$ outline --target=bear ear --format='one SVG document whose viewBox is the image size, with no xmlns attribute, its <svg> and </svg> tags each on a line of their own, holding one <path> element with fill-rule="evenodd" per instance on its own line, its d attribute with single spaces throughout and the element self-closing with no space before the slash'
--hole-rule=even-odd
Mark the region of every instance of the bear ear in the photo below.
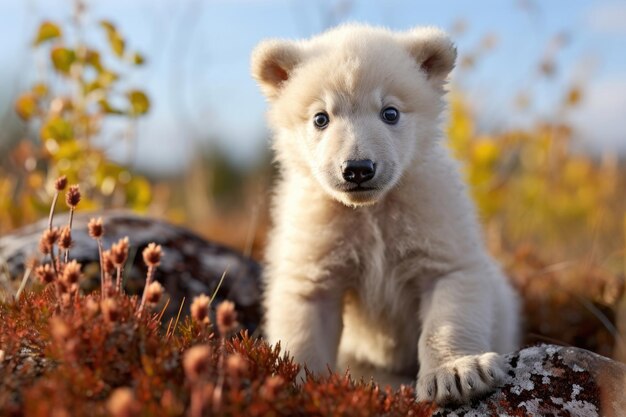
<svg viewBox="0 0 626 417">
<path fill-rule="evenodd" d="M 293 42 L 282 40 L 266 40 L 257 45 L 252 54 L 252 74 L 259 84 L 262 91 L 270 100 L 278 96 L 283 85 L 291 76 L 292 72 L 301 60 L 301 51 Z"/>
<path fill-rule="evenodd" d="M 456 48 L 446 33 L 439 29 L 432 27 L 421 27 L 412 30 L 403 36 L 403 41 L 409 53 L 414 59 L 419 67 L 423 70 L 429 80 L 441 85 L 454 67 L 457 54 Z"/>
</svg>

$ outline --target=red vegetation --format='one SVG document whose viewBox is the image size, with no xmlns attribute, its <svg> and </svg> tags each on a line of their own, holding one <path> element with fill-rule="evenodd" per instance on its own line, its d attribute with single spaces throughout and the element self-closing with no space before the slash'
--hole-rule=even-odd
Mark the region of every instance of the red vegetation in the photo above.
<svg viewBox="0 0 626 417">
<path fill-rule="evenodd" d="M 304 382 L 298 380 L 300 368 L 276 346 L 272 347 L 261 340 L 251 338 L 244 332 L 230 339 L 215 337 L 205 323 L 186 318 L 169 334 L 163 330 L 157 314 L 137 314 L 137 298 L 119 294 L 101 301 L 98 294 L 59 299 L 51 285 L 41 291 L 26 293 L 19 301 L 0 305 L 0 416 L 74 416 L 137 415 L 176 416 L 188 415 L 192 391 L 200 393 L 203 414 L 259 416 L 273 415 L 430 416 L 433 409 L 430 405 L 415 403 L 413 390 L 409 388 L 392 391 L 364 381 L 356 382 L 346 375 L 330 374 L 323 377 L 308 376 Z M 208 360 L 194 368 L 199 374 L 186 378 L 183 363 L 187 349 L 196 345 L 202 345 Z M 220 396 L 213 394 L 221 382 Z"/>
</svg>

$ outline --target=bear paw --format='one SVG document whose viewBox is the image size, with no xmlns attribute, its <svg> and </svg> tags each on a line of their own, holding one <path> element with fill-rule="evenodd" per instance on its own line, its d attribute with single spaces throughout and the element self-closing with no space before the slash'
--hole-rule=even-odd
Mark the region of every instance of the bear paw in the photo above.
<svg viewBox="0 0 626 417">
<path fill-rule="evenodd" d="M 464 356 L 450 361 L 435 369 L 420 373 L 416 386 L 417 400 L 435 402 L 440 405 L 464 403 L 489 392 L 503 382 L 506 374 L 506 364 L 502 356 L 491 352 L 486 354 Z"/>
</svg>

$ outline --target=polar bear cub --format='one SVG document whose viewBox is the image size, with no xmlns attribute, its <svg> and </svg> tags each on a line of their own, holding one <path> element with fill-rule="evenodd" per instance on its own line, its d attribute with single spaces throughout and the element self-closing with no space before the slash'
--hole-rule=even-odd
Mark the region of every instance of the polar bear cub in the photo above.
<svg viewBox="0 0 626 417">
<path fill-rule="evenodd" d="M 499 354 L 516 349 L 519 317 L 517 298 L 497 265 L 486 252 L 473 207 L 454 161 L 442 140 L 441 117 L 446 78 L 454 65 L 457 50 L 441 30 L 428 27 L 401 33 L 351 23 L 304 41 L 266 40 L 257 46 L 252 57 L 252 72 L 270 103 L 269 122 L 274 134 L 273 146 L 281 175 L 273 199 L 273 229 L 269 235 L 265 281 L 266 336 L 271 344 L 280 341 L 295 358 L 317 373 L 347 363 L 365 363 L 392 373 L 418 373 L 416 398 L 440 403 L 463 402 L 492 390 L 505 376 L 505 365 Z"/>
</svg>

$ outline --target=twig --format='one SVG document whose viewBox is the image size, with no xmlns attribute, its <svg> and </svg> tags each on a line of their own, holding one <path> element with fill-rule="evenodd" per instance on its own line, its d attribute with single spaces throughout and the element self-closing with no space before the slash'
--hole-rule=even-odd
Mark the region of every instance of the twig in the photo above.
<svg viewBox="0 0 626 417">
<path fill-rule="evenodd" d="M 24 289 L 26 285 L 32 271 L 32 267 L 28 267 L 25 272 L 24 276 L 18 289 L 15 296 L 16 301 L 19 300 L 20 296 Z"/>
<path fill-rule="evenodd" d="M 102 240 L 99 238 L 97 239 L 96 239 L 98 247 L 99 259 L 100 268 L 101 288 L 101 299 L 105 298 L 104 297 L 105 289 L 105 280 L 106 282 L 104 267 L 104 266 Z"/>
<path fill-rule="evenodd" d="M 68 225 L 71 232 L 72 227 L 74 212 L 75 208 L 72 206 L 70 206 L 69 216 L 69 220 Z M 69 248 L 65 251 L 64 262 L 67 263 L 69 259 Z"/>
<path fill-rule="evenodd" d="M 144 308 L 147 295 L 147 289 L 151 283 L 154 274 L 155 268 L 154 266 L 148 266 L 147 276 L 141 301 L 138 311 L 138 315 L 142 314 L 143 308 Z"/>
<path fill-rule="evenodd" d="M 167 308 L 168 307 L 171 300 L 172 299 L 168 297 L 168 298 L 165 304 L 160 313 L 157 317 L 157 322 L 160 322 Z"/>
<path fill-rule="evenodd" d="M 52 245 L 50 249 L 50 257 L 53 270 L 58 281 L 58 279 L 60 279 L 59 273 L 57 267 L 57 259 L 54 254 L 54 245 Z M 59 259 L 60 257 L 60 248 L 59 250 Z"/>
<path fill-rule="evenodd" d="M 170 334 L 166 334 L 166 340 L 170 340 L 169 339 L 174 333 L 177 327 L 182 310 L 183 306 L 185 302 L 185 297 L 183 297 L 183 298 L 180 305 L 174 326 Z"/>
<path fill-rule="evenodd" d="M 230 265 L 227 265 L 221 277 L 219 282 L 214 291 L 210 299 L 209 304 L 211 304 L 216 296 L 228 271 L 230 267 Z"/>
<path fill-rule="evenodd" d="M 53 198 L 50 209 L 48 223 L 48 230 L 52 230 L 52 226 L 54 213 L 59 194 L 59 190 L 56 190 L 54 195 Z"/>
<path fill-rule="evenodd" d="M 225 339 L 223 335 L 221 338 L 220 350 L 220 354 L 218 366 L 218 380 L 215 387 L 213 391 L 212 405 L 212 409 L 213 413 L 218 414 L 221 406 L 224 381 L 224 365 L 225 343 Z"/>
<path fill-rule="evenodd" d="M 116 291 L 120 294 L 122 294 L 122 269 L 124 269 L 120 266 L 119 265 L 116 269 Z"/>
<path fill-rule="evenodd" d="M 168 321 L 168 326 L 166 330 L 166 340 L 170 339 L 169 338 L 169 333 L 171 326 L 173 322 L 173 318 L 170 318 L 169 323 Z"/>
</svg>

